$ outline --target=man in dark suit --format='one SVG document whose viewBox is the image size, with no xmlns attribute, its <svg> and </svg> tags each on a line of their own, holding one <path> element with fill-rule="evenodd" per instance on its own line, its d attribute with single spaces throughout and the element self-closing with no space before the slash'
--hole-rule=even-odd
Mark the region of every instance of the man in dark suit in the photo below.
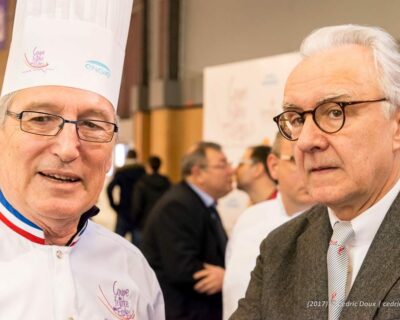
<svg viewBox="0 0 400 320">
<path fill-rule="evenodd" d="M 136 227 L 133 220 L 134 215 L 132 205 L 133 190 L 135 185 L 140 178 L 145 175 L 145 171 L 144 166 L 136 162 L 137 155 L 136 150 L 132 149 L 128 151 L 125 165 L 117 170 L 113 178 L 107 187 L 107 193 L 110 205 L 117 213 L 117 219 L 115 231 L 118 234 L 124 237 L 129 231 L 132 236 L 132 243 L 138 244 L 135 233 Z M 114 198 L 113 189 L 118 186 L 119 188 L 119 203 Z"/>
<path fill-rule="evenodd" d="M 272 232 L 261 245 L 260 252 L 245 298 L 239 302 L 239 307 L 230 319 L 234 320 L 283 319 L 342 319 L 400 319 L 400 248 L 398 244 L 400 233 L 400 165 L 400 54 L 395 40 L 381 29 L 354 25 L 320 28 L 307 37 L 300 48 L 304 57 L 290 75 L 287 81 L 284 94 L 284 112 L 274 118 L 282 135 L 287 139 L 293 141 L 296 163 L 304 178 L 308 190 L 314 199 L 321 204 Z"/>
<path fill-rule="evenodd" d="M 169 189 L 162 197 L 151 211 L 145 230 L 142 246 L 143 252 L 156 273 L 163 291 L 165 299 L 167 320 L 220 320 L 222 316 L 222 303 L 221 294 L 224 272 L 224 257 L 227 238 L 219 217 L 215 209 L 216 201 L 232 190 L 232 179 L 233 171 L 219 145 L 208 142 L 201 142 L 192 147 L 182 160 L 182 173 L 184 181 Z"/>
<path fill-rule="evenodd" d="M 142 234 L 149 213 L 155 204 L 170 187 L 171 183 L 168 177 L 161 174 L 159 172 L 162 162 L 158 156 L 150 156 L 147 161 L 146 166 L 146 170 L 149 174 L 144 175 L 136 184 L 134 188 L 133 199 L 133 206 L 134 220 L 139 230 L 140 234 Z"/>
</svg>

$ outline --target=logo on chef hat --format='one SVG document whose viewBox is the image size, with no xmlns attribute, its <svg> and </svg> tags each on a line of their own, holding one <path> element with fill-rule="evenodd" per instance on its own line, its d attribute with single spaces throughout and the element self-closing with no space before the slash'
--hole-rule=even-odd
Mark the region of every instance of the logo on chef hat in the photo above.
<svg viewBox="0 0 400 320">
<path fill-rule="evenodd" d="M 103 63 L 99 61 L 95 60 L 87 60 L 85 64 L 85 68 L 90 71 L 92 71 L 100 75 L 110 78 L 111 74 L 111 72 L 109 68 Z"/>
<path fill-rule="evenodd" d="M 27 65 L 29 69 L 29 71 L 39 70 L 44 71 L 51 70 L 48 68 L 49 64 L 46 59 L 46 51 L 43 49 L 36 47 L 29 53 L 24 53 L 25 62 Z"/>
</svg>

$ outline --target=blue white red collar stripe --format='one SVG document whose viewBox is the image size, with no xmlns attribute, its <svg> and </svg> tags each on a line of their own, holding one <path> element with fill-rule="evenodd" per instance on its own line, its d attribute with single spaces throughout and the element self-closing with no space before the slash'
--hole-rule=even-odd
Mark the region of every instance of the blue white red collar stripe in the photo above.
<svg viewBox="0 0 400 320">
<path fill-rule="evenodd" d="M 4 223 L 8 227 L 23 237 L 35 243 L 41 244 L 45 245 L 45 238 L 43 230 L 38 226 L 24 216 L 13 207 L 5 198 L 2 192 L 0 190 L 0 221 Z M 67 246 L 72 246 L 76 244 L 85 230 L 88 224 L 88 219 L 98 213 L 98 208 L 93 207 L 83 215 L 79 224 L 80 228 L 73 238 L 68 242 Z"/>
<path fill-rule="evenodd" d="M 11 229 L 22 236 L 36 243 L 43 244 L 45 243 L 45 239 L 43 230 L 25 217 L 14 208 L 11 205 L 5 198 L 0 190 L 0 220 Z"/>
<path fill-rule="evenodd" d="M 71 242 L 69 246 L 74 246 L 79 240 L 81 235 L 82 235 L 86 228 L 88 224 L 88 222 L 87 220 L 81 230 L 77 233 Z"/>
</svg>

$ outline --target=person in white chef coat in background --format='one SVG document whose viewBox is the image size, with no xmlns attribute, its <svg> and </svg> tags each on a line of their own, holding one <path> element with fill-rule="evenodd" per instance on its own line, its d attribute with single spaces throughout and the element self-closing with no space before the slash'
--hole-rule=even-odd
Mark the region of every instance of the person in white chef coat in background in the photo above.
<svg viewBox="0 0 400 320">
<path fill-rule="evenodd" d="M 164 320 L 164 302 L 156 277 L 139 250 L 122 238 L 88 219 L 100 211 L 95 205 L 104 182 L 106 172 L 110 169 L 113 149 L 118 129 L 116 112 L 126 43 L 133 0 L 67 0 L 63 1 L 45 0 L 18 0 L 12 42 L 0 102 L 0 288 L 0 319 L 143 319 Z"/>
</svg>

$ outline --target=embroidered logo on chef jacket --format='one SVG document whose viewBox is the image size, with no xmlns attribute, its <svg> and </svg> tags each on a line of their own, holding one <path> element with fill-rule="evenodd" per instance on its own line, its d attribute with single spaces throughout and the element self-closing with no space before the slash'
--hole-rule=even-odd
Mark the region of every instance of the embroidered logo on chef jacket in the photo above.
<svg viewBox="0 0 400 320">
<path fill-rule="evenodd" d="M 119 320 L 131 320 L 135 319 L 135 313 L 131 304 L 131 290 L 127 288 L 120 286 L 118 282 L 114 281 L 112 288 L 112 292 L 106 292 L 99 284 L 99 291 L 100 293 L 98 297 L 101 302 L 114 317 Z"/>
</svg>

